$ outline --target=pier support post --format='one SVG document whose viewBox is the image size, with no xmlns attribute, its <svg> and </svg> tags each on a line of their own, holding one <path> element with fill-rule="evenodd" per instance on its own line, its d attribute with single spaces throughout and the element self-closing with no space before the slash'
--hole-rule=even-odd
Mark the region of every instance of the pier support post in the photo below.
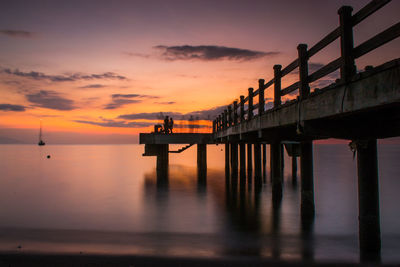
<svg viewBox="0 0 400 267">
<path fill-rule="evenodd" d="M 246 162 L 245 147 L 245 143 L 243 142 L 242 141 L 239 145 L 239 151 L 240 157 L 239 155 L 240 171 L 240 179 L 241 183 L 245 183 L 246 173 Z"/>
<path fill-rule="evenodd" d="M 262 178 L 261 161 L 261 144 L 259 143 L 254 143 L 254 175 L 255 185 L 256 187 L 261 186 L 262 182 Z"/>
<path fill-rule="evenodd" d="M 204 182 L 205 182 L 207 174 L 207 145 L 205 144 L 197 144 L 197 165 L 198 177 L 199 181 Z"/>
<path fill-rule="evenodd" d="M 237 178 L 238 176 L 238 143 L 233 142 L 233 143 L 230 144 L 231 148 L 231 174 L 232 178 Z"/>
<path fill-rule="evenodd" d="M 302 220 L 313 220 L 315 213 L 314 195 L 313 174 L 313 146 L 312 141 L 303 141 L 300 145 L 300 149 L 301 157 L 300 155 L 301 175 L 301 214 Z"/>
<path fill-rule="evenodd" d="M 157 145 L 157 161 L 156 165 L 157 177 L 157 182 L 162 184 L 168 180 L 168 167 L 169 159 L 168 154 L 169 146 L 168 144 L 164 144 L 162 145 Z"/>
<path fill-rule="evenodd" d="M 228 180 L 230 176 L 230 156 L 229 147 L 229 143 L 225 143 L 225 173 Z"/>
<path fill-rule="evenodd" d="M 357 158 L 358 180 L 359 217 L 359 231 L 360 253 L 360 257 L 361 261 L 380 261 L 381 242 L 380 229 L 379 194 L 378 168 L 377 155 L 377 143 L 375 138 L 374 140 L 357 141 Z"/>
<path fill-rule="evenodd" d="M 292 183 L 295 184 L 297 183 L 297 157 L 295 156 L 290 157 L 292 158 Z"/>
<path fill-rule="evenodd" d="M 267 171 L 267 167 L 266 165 L 267 161 L 267 157 L 266 144 L 262 144 L 262 172 L 263 182 L 266 183 L 266 179 L 267 175 L 266 173 Z"/>
<path fill-rule="evenodd" d="M 248 183 L 251 183 L 252 181 L 252 168 L 253 164 L 252 155 L 252 145 L 251 143 L 247 143 L 247 173 Z"/>
<path fill-rule="evenodd" d="M 279 200 L 282 198 L 282 185 L 283 181 L 282 176 L 282 161 L 281 163 L 282 157 L 282 144 L 279 142 L 274 142 L 270 144 L 271 169 L 272 189 L 272 196 L 274 200 L 274 201 Z"/>
</svg>

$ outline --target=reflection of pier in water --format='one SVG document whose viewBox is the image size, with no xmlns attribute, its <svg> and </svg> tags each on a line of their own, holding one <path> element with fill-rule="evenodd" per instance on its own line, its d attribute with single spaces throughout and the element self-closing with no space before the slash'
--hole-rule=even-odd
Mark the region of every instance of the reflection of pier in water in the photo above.
<svg viewBox="0 0 400 267">
<path fill-rule="evenodd" d="M 242 96 L 213 121 L 213 134 L 184 134 L 178 135 L 140 134 L 140 144 L 146 144 L 144 155 L 157 156 L 157 170 L 159 177 L 166 177 L 168 173 L 168 144 L 197 144 L 198 168 L 199 175 L 204 181 L 207 175 L 206 144 L 225 143 L 225 180 L 227 205 L 232 221 L 238 221 L 239 230 L 251 230 L 258 233 L 260 227 L 258 210 L 260 202 L 259 196 L 267 177 L 266 163 L 267 159 L 266 144 L 270 146 L 270 173 L 272 213 L 272 233 L 279 235 L 281 202 L 283 197 L 283 183 L 284 145 L 291 158 L 293 174 L 292 183 L 296 186 L 297 158 L 300 157 L 300 201 L 303 257 L 312 260 L 312 234 L 315 214 L 313 164 L 313 140 L 335 138 L 350 140 L 350 148 L 357 153 L 359 213 L 359 235 L 360 257 L 361 261 L 380 261 L 381 247 L 377 150 L 377 139 L 400 136 L 400 74 L 400 59 L 396 59 L 376 67 L 367 66 L 363 72 L 357 73 L 355 60 L 375 49 L 400 36 L 400 23 L 395 24 L 387 29 L 355 47 L 353 43 L 353 27 L 387 4 L 390 0 L 374 0 L 353 15 L 351 6 L 343 6 L 338 11 L 340 25 L 308 50 L 306 43 L 298 45 L 298 58 L 284 68 L 280 65 L 274 65 L 274 77 L 268 82 L 260 78 L 258 90 L 249 87 L 247 96 Z M 340 40 L 341 56 L 309 75 L 309 59 L 336 40 Z M 324 77 L 340 68 L 340 78 L 326 88 L 310 90 L 312 83 Z M 299 80 L 286 88 L 281 89 L 281 78 L 294 71 L 298 72 Z M 274 100 L 272 109 L 266 110 L 265 90 L 273 86 Z M 281 240 L 277 238 L 273 247 L 272 256 L 279 257 Z M 282 104 L 282 97 L 298 92 L 297 98 Z M 251 216 L 242 216 L 250 212 Z"/>
<path fill-rule="evenodd" d="M 179 165 L 171 165 L 168 170 L 168 176 L 161 176 L 156 171 L 145 174 L 145 203 L 155 206 L 158 211 L 154 220 L 149 221 L 158 229 L 164 229 L 166 223 L 176 220 L 185 220 L 185 210 L 181 211 L 183 215 L 166 219 L 173 206 L 171 198 L 180 199 L 176 195 L 183 194 L 187 196 L 198 196 L 186 201 L 204 202 L 211 199 L 213 204 L 218 210 L 217 214 L 219 214 L 227 227 L 222 235 L 218 233 L 212 239 L 212 244 L 196 244 L 197 247 L 204 246 L 206 250 L 212 248 L 218 255 L 246 257 L 250 256 L 260 258 L 266 258 L 274 260 L 287 260 L 296 259 L 311 260 L 313 254 L 312 245 L 301 230 L 299 234 L 289 234 L 281 232 L 281 202 L 272 203 L 270 207 L 261 201 L 270 195 L 268 187 L 263 186 L 256 190 L 252 184 L 242 183 L 233 177 L 228 177 L 224 182 L 225 173 L 212 169 L 207 172 L 207 184 L 202 183 L 204 177 L 200 177 L 196 168 Z M 298 195 L 298 188 L 292 185 L 291 178 L 286 184 L 288 189 L 293 191 L 294 195 Z M 295 206 L 296 197 L 287 200 L 290 206 Z M 308 234 L 308 237 L 312 236 L 312 230 Z M 312 229 L 312 223 L 307 226 Z"/>
</svg>

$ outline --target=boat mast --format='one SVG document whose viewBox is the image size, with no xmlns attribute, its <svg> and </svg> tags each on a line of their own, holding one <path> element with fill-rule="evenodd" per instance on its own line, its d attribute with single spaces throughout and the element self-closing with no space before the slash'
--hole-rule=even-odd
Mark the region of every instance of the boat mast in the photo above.
<svg viewBox="0 0 400 267">
<path fill-rule="evenodd" d="M 42 139 L 42 120 L 40 120 L 40 126 L 39 139 L 39 143 Z"/>
</svg>

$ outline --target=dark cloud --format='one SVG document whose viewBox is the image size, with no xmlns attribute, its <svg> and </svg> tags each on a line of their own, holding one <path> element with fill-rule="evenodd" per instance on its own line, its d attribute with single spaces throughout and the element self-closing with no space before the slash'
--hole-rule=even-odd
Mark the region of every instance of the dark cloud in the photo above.
<svg viewBox="0 0 400 267">
<path fill-rule="evenodd" d="M 0 104 L 0 111 L 25 111 L 25 107 L 21 105 L 5 104 Z"/>
<path fill-rule="evenodd" d="M 95 125 L 103 127 L 108 127 L 129 128 L 140 128 L 152 126 L 157 122 L 129 122 L 121 120 L 116 120 L 100 118 L 101 120 L 102 121 L 80 120 L 74 120 L 74 122 L 82 123 L 86 124 Z M 186 123 L 182 123 L 181 121 L 176 121 L 178 122 L 174 124 L 174 128 L 209 128 L 209 126 L 207 125 L 203 125 L 197 123 L 199 122 L 195 121 L 186 121 Z"/>
<path fill-rule="evenodd" d="M 3 35 L 10 36 L 8 37 L 21 38 L 32 38 L 36 36 L 36 34 L 32 32 L 20 30 L 0 30 L 0 34 Z"/>
<path fill-rule="evenodd" d="M 155 104 L 168 105 L 176 104 L 176 102 L 174 101 L 167 101 L 165 102 L 154 102 Z"/>
<path fill-rule="evenodd" d="M 76 108 L 74 105 L 74 101 L 63 97 L 58 93 L 53 91 L 42 90 L 37 93 L 27 94 L 25 96 L 29 102 L 33 103 L 34 105 L 39 107 L 57 110 L 72 110 Z"/>
<path fill-rule="evenodd" d="M 102 88 L 107 86 L 100 84 L 90 84 L 86 85 L 78 88 L 88 89 L 93 88 Z"/>
<path fill-rule="evenodd" d="M 157 96 L 146 95 L 138 94 L 113 94 L 112 97 L 113 99 L 118 98 L 129 98 L 127 99 L 136 98 L 160 98 Z"/>
<path fill-rule="evenodd" d="M 142 102 L 142 100 L 124 99 L 113 99 L 111 103 L 107 104 L 104 108 L 105 109 L 116 109 L 122 106 L 129 104 L 133 104 Z"/>
<path fill-rule="evenodd" d="M 118 116 L 119 119 L 132 120 L 140 119 L 153 120 L 163 119 L 165 116 L 176 117 L 181 116 L 184 114 L 177 112 L 155 112 L 151 113 L 138 113 L 126 114 Z"/>
<path fill-rule="evenodd" d="M 105 106 L 104 109 L 115 109 L 128 104 L 133 104 L 142 102 L 144 98 L 159 98 L 156 96 L 145 95 L 137 94 L 112 94 L 111 97 L 112 98 L 110 103 Z"/>
<path fill-rule="evenodd" d="M 185 114 L 185 116 L 189 116 L 198 117 L 201 119 L 206 120 L 212 120 L 217 116 L 223 112 L 227 107 L 227 105 L 223 105 L 225 106 L 220 106 L 209 109 L 197 111 L 195 111 Z"/>
<path fill-rule="evenodd" d="M 112 72 L 107 72 L 100 74 L 89 74 L 89 75 L 78 73 L 71 74 L 65 75 L 50 75 L 43 73 L 34 71 L 28 72 L 22 72 L 17 69 L 13 70 L 8 68 L 4 68 L 0 70 L 0 73 L 4 73 L 9 75 L 13 75 L 15 76 L 31 78 L 37 80 L 48 80 L 54 82 L 79 81 L 77 80 L 86 80 L 107 79 L 124 80 L 128 79 L 126 77 L 116 74 Z"/>
<path fill-rule="evenodd" d="M 142 119 L 149 120 L 158 120 L 162 119 L 166 116 L 173 117 L 173 118 L 185 120 L 190 118 L 190 117 L 203 120 L 212 120 L 218 115 L 223 112 L 223 110 L 228 106 L 220 106 L 209 109 L 186 113 L 174 112 L 163 112 L 143 113 L 139 113 L 125 114 L 118 116 L 119 119 L 132 120 Z"/>
<path fill-rule="evenodd" d="M 168 46 L 160 45 L 153 47 L 161 52 L 161 56 L 163 59 L 172 61 L 177 60 L 200 60 L 204 61 L 227 60 L 239 60 L 243 61 L 252 60 L 263 57 L 268 56 L 273 56 L 278 54 L 281 52 L 264 52 L 244 49 L 209 45 L 211 46 L 192 46 L 188 45 L 178 46 Z"/>
<path fill-rule="evenodd" d="M 94 125 L 105 127 L 110 127 L 129 128 L 138 128 L 147 127 L 153 125 L 154 125 L 154 123 L 146 122 L 128 122 L 124 121 L 108 120 L 104 120 L 99 122 L 95 121 L 81 120 L 74 120 L 75 122 Z"/>
</svg>

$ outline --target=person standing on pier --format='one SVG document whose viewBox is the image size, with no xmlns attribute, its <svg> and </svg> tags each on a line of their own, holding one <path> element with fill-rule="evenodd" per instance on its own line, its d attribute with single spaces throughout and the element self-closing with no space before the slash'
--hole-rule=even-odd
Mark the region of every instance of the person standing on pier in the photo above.
<svg viewBox="0 0 400 267">
<path fill-rule="evenodd" d="M 172 135 L 173 132 L 173 128 L 174 122 L 172 118 L 172 116 L 169 121 L 169 130 Z"/>
<path fill-rule="evenodd" d="M 166 116 L 165 115 L 164 124 L 164 133 L 167 134 L 169 133 L 169 120 L 168 118 L 170 117 Z"/>
</svg>

